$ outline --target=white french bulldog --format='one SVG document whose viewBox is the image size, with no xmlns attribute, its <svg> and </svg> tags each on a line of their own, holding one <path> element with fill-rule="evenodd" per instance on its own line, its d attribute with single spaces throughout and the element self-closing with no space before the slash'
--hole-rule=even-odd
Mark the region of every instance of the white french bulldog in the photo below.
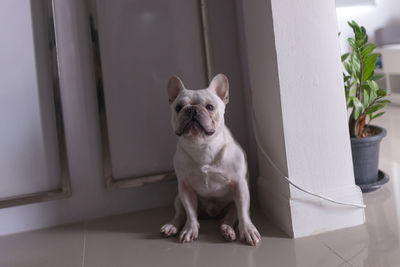
<svg viewBox="0 0 400 267">
<path fill-rule="evenodd" d="M 178 182 L 178 194 L 175 200 L 175 207 L 176 213 L 173 219 L 159 230 L 166 236 L 176 235 L 180 229 L 179 242 L 190 242 L 198 238 L 199 227 L 198 216 L 213 217 L 222 217 L 220 228 L 223 237 L 230 242 L 236 239 L 234 228 L 237 222 L 241 241 L 253 246 L 258 244 L 261 240 L 261 236 L 252 222 L 249 215 L 250 200 L 247 177 L 247 165 L 244 151 L 234 139 L 224 122 L 225 105 L 229 102 L 229 83 L 227 77 L 221 73 L 213 78 L 208 88 L 199 90 L 189 90 L 185 88 L 181 80 L 176 76 L 171 77 L 168 84 L 168 95 L 172 113 L 172 126 L 176 134 L 180 136 L 173 162 Z"/>
</svg>

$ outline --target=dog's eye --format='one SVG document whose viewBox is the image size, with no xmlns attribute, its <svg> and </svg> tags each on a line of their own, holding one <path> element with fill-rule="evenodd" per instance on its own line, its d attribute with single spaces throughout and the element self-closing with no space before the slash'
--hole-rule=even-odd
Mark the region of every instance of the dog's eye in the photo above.
<svg viewBox="0 0 400 267">
<path fill-rule="evenodd" d="M 207 110 L 213 111 L 214 110 L 214 106 L 210 104 L 207 104 L 206 107 Z"/>
<path fill-rule="evenodd" d="M 175 106 L 176 113 L 177 112 L 178 112 L 182 109 L 182 105 L 179 104 Z"/>
</svg>

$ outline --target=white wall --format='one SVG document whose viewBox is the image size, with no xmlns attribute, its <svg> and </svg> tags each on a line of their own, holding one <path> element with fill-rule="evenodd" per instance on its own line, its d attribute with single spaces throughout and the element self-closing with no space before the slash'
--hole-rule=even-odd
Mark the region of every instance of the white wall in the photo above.
<svg viewBox="0 0 400 267">
<path fill-rule="evenodd" d="M 261 144 L 269 154 L 271 158 L 283 172 L 287 174 L 287 164 L 284 138 L 281 101 L 274 32 L 272 18 L 271 4 L 267 1 L 263 0 L 257 0 L 251 1 L 239 0 L 238 9 L 242 11 L 243 21 L 244 41 L 243 46 L 245 50 L 243 54 L 243 61 L 248 64 L 248 68 L 243 69 L 249 73 L 249 82 L 248 87 L 251 88 L 254 108 L 257 125 L 256 130 L 260 138 Z M 267 210 L 268 216 L 272 217 L 274 222 L 284 228 L 288 232 L 292 232 L 290 213 L 290 209 L 288 205 L 289 189 L 286 183 L 282 181 L 280 175 L 265 159 L 258 149 L 258 154 L 260 177 L 258 177 L 257 186 L 259 202 L 262 209 Z M 267 193 L 262 185 L 266 180 L 270 189 Z M 279 205 L 279 198 L 287 204 L 287 205 Z M 251 108 L 249 112 L 251 115 Z"/>
<path fill-rule="evenodd" d="M 265 149 L 282 173 L 288 176 L 290 180 L 309 190 L 343 201 L 362 203 L 362 195 L 360 190 L 354 183 L 354 179 L 342 76 L 334 1 L 309 0 L 306 7 L 303 0 L 255 0 L 253 1 L 242 1 L 251 87 L 254 93 L 254 106 L 258 123 L 256 131 L 260 137 L 260 144 Z M 364 222 L 364 210 L 357 208 L 351 208 L 334 205 L 308 195 L 289 185 L 284 179 L 271 165 L 263 155 L 259 153 L 260 176 L 258 180 L 258 192 L 261 208 L 272 221 L 290 236 L 299 237 L 356 225 Z"/>
<path fill-rule="evenodd" d="M 292 179 L 301 183 L 303 178 L 307 181 L 309 189 L 320 192 L 337 188 L 354 185 L 352 172 L 353 168 L 351 158 L 350 145 L 347 124 L 347 119 L 339 52 L 339 44 L 335 34 L 337 27 L 334 19 L 335 11 L 332 1 L 325 1 L 311 0 L 308 9 L 303 8 L 300 0 L 295 1 L 285 0 L 274 0 L 272 5 L 279 72 L 283 118 L 287 120 L 284 123 L 285 140 L 288 157 L 297 159 L 289 165 L 289 174 L 293 173 Z M 292 12 L 297 9 L 295 16 L 281 16 L 286 8 Z M 293 189 L 292 196 L 298 196 L 301 192 Z M 341 168 L 332 168 L 333 164 Z"/>
</svg>

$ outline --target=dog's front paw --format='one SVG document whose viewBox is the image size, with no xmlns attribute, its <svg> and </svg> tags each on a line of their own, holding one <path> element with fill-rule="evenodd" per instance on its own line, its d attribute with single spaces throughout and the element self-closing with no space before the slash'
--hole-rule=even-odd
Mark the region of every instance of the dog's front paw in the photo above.
<svg viewBox="0 0 400 267">
<path fill-rule="evenodd" d="M 164 224 L 166 225 L 162 226 L 160 230 L 161 234 L 162 234 L 167 237 L 176 235 L 178 231 L 177 227 L 176 227 L 172 224 Z"/>
<path fill-rule="evenodd" d="M 225 240 L 230 241 L 234 241 L 236 239 L 236 235 L 234 229 L 229 225 L 225 224 L 221 224 L 220 228 L 222 236 L 223 236 Z"/>
<path fill-rule="evenodd" d="M 193 224 L 186 224 L 181 231 L 179 237 L 179 242 L 184 243 L 188 243 L 198 238 L 198 232 L 199 228 L 197 225 Z"/>
<path fill-rule="evenodd" d="M 255 226 L 252 223 L 248 223 L 244 225 L 239 225 L 240 240 L 245 243 L 249 245 L 255 246 L 259 244 L 261 241 L 261 237 L 258 231 Z"/>
</svg>

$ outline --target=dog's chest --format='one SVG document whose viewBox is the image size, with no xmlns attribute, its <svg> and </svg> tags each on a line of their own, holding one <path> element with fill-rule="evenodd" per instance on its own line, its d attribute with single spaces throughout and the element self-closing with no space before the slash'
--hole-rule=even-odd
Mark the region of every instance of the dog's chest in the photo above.
<svg viewBox="0 0 400 267">
<path fill-rule="evenodd" d="M 195 191 L 201 196 L 206 197 L 219 197 L 226 196 L 230 191 L 229 185 L 231 181 L 223 172 L 223 171 L 213 166 L 205 165 L 197 168 L 193 168 L 188 176 L 189 182 L 192 186 Z"/>
</svg>

